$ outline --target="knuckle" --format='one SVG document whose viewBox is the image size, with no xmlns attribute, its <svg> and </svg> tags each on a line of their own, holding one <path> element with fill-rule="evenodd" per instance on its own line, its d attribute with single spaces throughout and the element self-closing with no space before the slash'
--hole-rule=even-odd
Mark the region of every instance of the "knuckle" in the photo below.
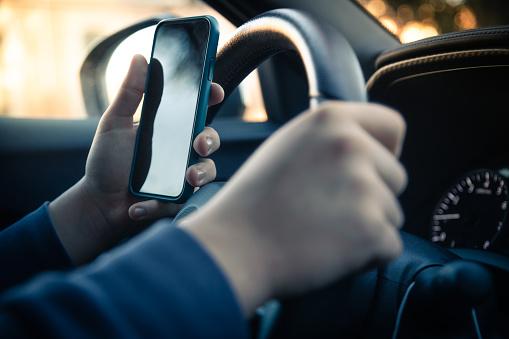
<svg viewBox="0 0 509 339">
<path fill-rule="evenodd" d="M 355 124 L 344 121 L 340 125 L 332 130 L 331 133 L 327 133 L 326 142 L 326 146 L 332 155 L 338 157 L 342 157 L 347 155 L 358 154 L 368 151 L 368 146 L 363 138 L 362 130 Z"/>
<path fill-rule="evenodd" d="M 326 146 L 334 157 L 343 157 L 353 153 L 358 146 L 356 140 L 351 135 L 347 135 L 343 134 L 343 135 L 336 136 L 330 139 Z"/>
<path fill-rule="evenodd" d="M 318 123 L 322 123 L 326 122 L 330 120 L 331 112 L 332 114 L 330 107 L 326 104 L 321 104 L 314 112 L 313 116 L 314 120 Z"/>
<path fill-rule="evenodd" d="M 337 101 L 327 101 L 320 104 L 316 109 L 313 116 L 315 120 L 320 123 L 327 123 L 332 122 L 337 123 L 350 118 L 350 114 L 349 110 L 345 108 L 346 103 Z"/>
</svg>

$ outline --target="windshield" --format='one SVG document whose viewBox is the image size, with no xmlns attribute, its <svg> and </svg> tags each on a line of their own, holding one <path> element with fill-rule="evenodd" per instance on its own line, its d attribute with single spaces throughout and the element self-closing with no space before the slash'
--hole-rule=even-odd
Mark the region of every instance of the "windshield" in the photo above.
<svg viewBox="0 0 509 339">
<path fill-rule="evenodd" d="M 509 1 L 489 0 L 358 0 L 361 5 L 376 18 L 390 31 L 399 38 L 401 42 L 406 43 L 445 33 L 477 28 L 509 24 Z"/>
</svg>

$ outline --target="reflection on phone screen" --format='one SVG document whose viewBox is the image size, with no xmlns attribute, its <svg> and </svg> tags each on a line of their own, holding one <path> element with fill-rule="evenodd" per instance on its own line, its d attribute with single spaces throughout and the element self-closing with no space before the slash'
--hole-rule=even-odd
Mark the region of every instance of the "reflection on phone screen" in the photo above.
<svg viewBox="0 0 509 339">
<path fill-rule="evenodd" d="M 185 174 L 189 153 L 191 149 L 195 117 L 206 53 L 206 44 L 208 37 L 208 24 L 204 21 L 197 21 L 190 23 L 161 25 L 156 32 L 143 111 L 140 123 L 140 130 L 132 181 L 133 189 L 142 193 L 169 196 L 178 196 L 182 190 L 185 182 Z"/>
</svg>

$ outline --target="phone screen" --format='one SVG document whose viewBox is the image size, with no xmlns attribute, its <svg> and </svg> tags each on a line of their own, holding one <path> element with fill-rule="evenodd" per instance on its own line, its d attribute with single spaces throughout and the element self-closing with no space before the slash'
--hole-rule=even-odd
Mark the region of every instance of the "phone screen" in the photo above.
<svg viewBox="0 0 509 339">
<path fill-rule="evenodd" d="M 200 89 L 207 80 L 207 75 L 203 76 L 207 61 L 207 48 L 210 31 L 210 23 L 206 20 L 178 20 L 160 23 L 156 30 L 142 114 L 139 127 L 137 144 L 132 171 L 131 186 L 135 193 L 171 197 L 180 196 L 185 184 L 185 174 L 189 161 L 195 127 L 196 112 L 199 107 Z"/>
</svg>

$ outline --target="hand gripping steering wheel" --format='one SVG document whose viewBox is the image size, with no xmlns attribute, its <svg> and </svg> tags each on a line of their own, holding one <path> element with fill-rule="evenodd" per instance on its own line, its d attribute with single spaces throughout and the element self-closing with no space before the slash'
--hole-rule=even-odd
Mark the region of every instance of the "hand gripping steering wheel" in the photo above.
<svg viewBox="0 0 509 339">
<path fill-rule="evenodd" d="M 438 267 L 457 259 L 454 254 L 416 237 L 402 232 L 405 250 L 400 258 L 386 266 L 359 276 L 339 282 L 324 289 L 290 300 L 270 303 L 259 309 L 255 333 L 257 338 L 327 338 L 334 337 L 351 338 L 391 338 L 398 327 L 398 312 L 417 275 L 429 268 Z M 214 81 L 220 84 L 225 91 L 225 100 L 247 75 L 267 59 L 281 52 L 291 51 L 299 56 L 305 69 L 308 84 L 309 106 L 314 107 L 321 101 L 330 99 L 363 102 L 367 101 L 364 78 L 357 57 L 347 40 L 331 26 L 303 12 L 289 9 L 280 9 L 267 12 L 254 18 L 238 28 L 228 43 L 219 51 L 215 66 Z M 219 183 L 212 183 L 198 190 L 185 204 L 174 220 L 178 220 L 203 206 L 223 185 Z M 221 105 L 209 108 L 207 122 L 212 121 Z M 419 331 L 406 325 L 400 331 L 400 338 L 409 335 L 401 331 Z M 420 325 L 412 322 L 412 327 Z"/>
</svg>

